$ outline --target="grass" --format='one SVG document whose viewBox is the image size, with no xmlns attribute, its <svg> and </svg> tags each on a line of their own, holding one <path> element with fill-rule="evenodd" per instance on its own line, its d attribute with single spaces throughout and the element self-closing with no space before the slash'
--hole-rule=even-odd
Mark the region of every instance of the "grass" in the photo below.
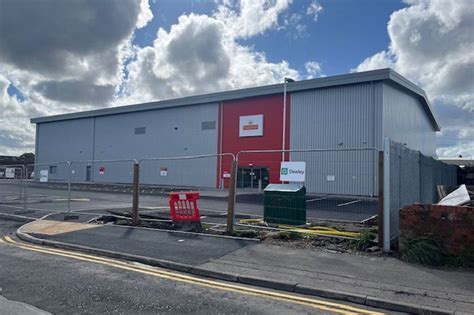
<svg viewBox="0 0 474 315">
<path fill-rule="evenodd" d="M 405 261 L 418 264 L 432 266 L 455 267 L 466 267 L 470 268 L 474 267 L 474 253 L 465 253 L 449 254 L 443 253 L 439 245 L 438 239 L 432 235 L 427 235 L 411 239 L 405 242 L 403 249 L 400 254 L 400 258 Z"/>
<path fill-rule="evenodd" d="M 437 241 L 433 236 L 424 236 L 411 239 L 405 242 L 403 249 L 401 253 L 401 259 L 411 263 L 416 263 L 424 265 L 437 266 L 442 265 L 443 257 Z"/>
<path fill-rule="evenodd" d="M 358 238 L 352 242 L 352 246 L 355 250 L 364 251 L 368 248 L 372 246 L 373 246 L 373 240 L 375 239 L 375 235 L 369 230 L 363 230 Z"/>
<path fill-rule="evenodd" d="M 292 231 L 283 231 L 279 233 L 278 234 L 278 239 L 290 241 L 295 240 L 300 240 L 304 238 L 303 234 L 298 232 Z"/>
</svg>

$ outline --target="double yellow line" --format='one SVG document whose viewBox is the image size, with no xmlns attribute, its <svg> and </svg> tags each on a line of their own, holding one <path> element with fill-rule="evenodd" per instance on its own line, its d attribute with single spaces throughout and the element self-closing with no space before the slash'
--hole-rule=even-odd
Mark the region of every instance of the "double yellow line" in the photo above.
<svg viewBox="0 0 474 315">
<path fill-rule="evenodd" d="M 55 255 L 104 265 L 125 270 L 136 272 L 165 279 L 221 290 L 252 296 L 266 298 L 289 303 L 297 304 L 339 314 L 350 315 L 361 314 L 378 315 L 383 313 L 367 310 L 347 305 L 295 295 L 286 294 L 267 290 L 254 288 L 242 285 L 233 284 L 196 277 L 145 266 L 127 262 L 71 251 L 50 248 L 17 242 L 8 236 L 4 236 L 3 242 L 9 245 L 26 250 L 47 254 Z"/>
</svg>

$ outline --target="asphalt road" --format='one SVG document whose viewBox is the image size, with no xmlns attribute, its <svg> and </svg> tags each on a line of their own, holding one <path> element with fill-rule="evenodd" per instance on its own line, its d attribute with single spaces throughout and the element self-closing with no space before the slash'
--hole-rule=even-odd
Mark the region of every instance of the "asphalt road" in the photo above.
<svg viewBox="0 0 474 315">
<path fill-rule="evenodd" d="M 41 310 L 56 314 L 94 314 L 107 313 L 132 314 L 350 314 L 348 307 L 357 308 L 359 314 L 367 313 L 366 309 L 360 306 L 340 303 L 323 299 L 311 299 L 304 303 L 300 301 L 302 296 L 285 294 L 285 298 L 275 298 L 275 292 L 243 286 L 233 289 L 227 289 L 217 283 L 204 285 L 199 278 L 183 280 L 183 275 L 141 265 L 117 261 L 102 261 L 91 256 L 84 258 L 69 252 L 59 251 L 53 252 L 51 249 L 29 245 L 11 244 L 4 238 L 0 243 L 0 308 L 13 310 L 11 314 L 26 314 L 25 306 L 31 311 L 27 314 L 40 314 Z M 0 220 L 0 236 L 13 233 L 20 224 L 10 221 Z"/>
<path fill-rule="evenodd" d="M 351 221 L 361 221 L 377 214 L 377 203 L 373 200 L 355 197 L 351 198 L 343 198 L 331 196 L 308 196 L 306 201 L 307 211 L 307 219 L 325 219 Z M 122 209 L 131 207 L 132 195 L 127 193 L 74 190 L 71 193 L 71 210 L 87 212 L 87 211 L 105 209 Z M 29 216 L 39 217 L 53 211 L 65 211 L 67 207 L 67 190 L 33 186 L 28 188 L 28 209 L 36 211 Z M 2 181 L 0 185 L 0 212 L 12 212 L 21 211 L 23 207 L 22 201 L 18 199 L 20 195 L 20 186 L 12 182 Z M 237 215 L 244 217 L 253 217 L 257 218 L 263 216 L 263 200 L 261 196 L 255 195 L 238 196 L 235 210 Z M 228 203 L 226 198 L 216 199 L 201 198 L 198 202 L 202 214 L 209 214 L 208 221 L 225 223 L 225 215 Z M 168 197 L 163 195 L 148 195 L 142 194 L 140 198 L 140 208 L 168 211 Z"/>
</svg>

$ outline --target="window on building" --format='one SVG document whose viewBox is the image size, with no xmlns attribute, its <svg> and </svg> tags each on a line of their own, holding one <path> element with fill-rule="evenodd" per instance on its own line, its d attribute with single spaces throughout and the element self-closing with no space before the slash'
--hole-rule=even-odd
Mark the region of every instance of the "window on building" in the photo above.
<svg viewBox="0 0 474 315">
<path fill-rule="evenodd" d="M 135 135 L 145 134 L 146 132 L 146 127 L 136 127 L 135 130 Z"/>
<path fill-rule="evenodd" d="M 49 174 L 57 174 L 57 166 L 49 166 Z"/>
<path fill-rule="evenodd" d="M 203 124 L 202 125 L 201 129 L 204 130 L 212 130 L 216 129 L 216 121 L 205 121 L 201 123 Z"/>
</svg>

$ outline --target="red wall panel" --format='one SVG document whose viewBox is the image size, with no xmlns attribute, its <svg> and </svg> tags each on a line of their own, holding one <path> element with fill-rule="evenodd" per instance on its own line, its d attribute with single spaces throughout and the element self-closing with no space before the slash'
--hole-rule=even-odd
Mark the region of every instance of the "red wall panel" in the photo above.
<svg viewBox="0 0 474 315">
<path fill-rule="evenodd" d="M 222 145 L 222 152 L 226 153 L 228 152 L 236 154 L 240 151 L 245 150 L 281 150 L 282 146 L 283 120 L 283 93 L 274 95 L 258 97 L 223 102 Z M 281 153 L 249 153 L 239 155 L 239 167 L 249 166 L 250 163 L 255 167 L 270 167 L 270 182 L 273 183 L 279 182 L 279 173 L 281 158 Z M 241 116 L 256 115 L 263 114 L 263 136 L 249 137 L 239 137 L 239 121 Z M 286 135 L 286 141 L 285 148 L 289 149 L 290 123 L 290 97 L 287 93 Z M 222 172 L 230 171 L 230 162 L 226 160 L 223 164 Z"/>
</svg>

